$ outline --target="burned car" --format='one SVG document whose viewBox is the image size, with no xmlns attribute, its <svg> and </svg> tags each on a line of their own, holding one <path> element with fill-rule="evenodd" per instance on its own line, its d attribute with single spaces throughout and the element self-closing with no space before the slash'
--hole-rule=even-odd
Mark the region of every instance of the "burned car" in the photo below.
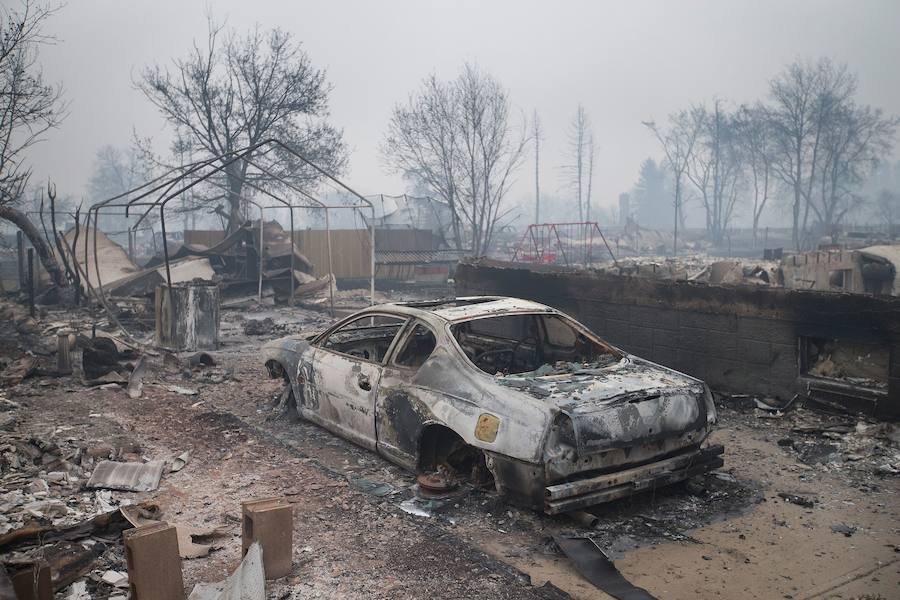
<svg viewBox="0 0 900 600">
<path fill-rule="evenodd" d="M 289 337 L 267 343 L 262 354 L 270 376 L 283 378 L 301 416 L 412 471 L 427 473 L 441 470 L 490 483 L 509 501 L 553 514 L 582 508 L 682 480 L 721 466 L 723 447 L 705 444 L 717 416 L 711 393 L 702 381 L 639 358 L 607 344 L 581 324 L 558 310 L 527 300 L 498 297 L 470 297 L 444 301 L 377 305 L 357 312 L 312 338 Z"/>
</svg>

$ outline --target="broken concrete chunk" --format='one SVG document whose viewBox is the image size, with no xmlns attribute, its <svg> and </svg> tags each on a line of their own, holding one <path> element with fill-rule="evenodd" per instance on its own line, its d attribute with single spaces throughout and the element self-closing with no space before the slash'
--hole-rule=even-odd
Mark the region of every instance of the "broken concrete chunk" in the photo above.
<svg viewBox="0 0 900 600">
<path fill-rule="evenodd" d="M 164 465 L 164 461 L 153 461 L 146 463 L 124 463 L 109 461 L 102 461 L 95 468 L 86 486 L 90 489 L 109 489 L 127 491 L 151 491 L 158 488 Z"/>
<path fill-rule="evenodd" d="M 262 549 L 258 541 L 251 545 L 237 570 L 223 582 L 215 583 L 203 583 L 196 585 L 187 600 L 265 600 L 265 579 L 263 565 Z"/>
</svg>

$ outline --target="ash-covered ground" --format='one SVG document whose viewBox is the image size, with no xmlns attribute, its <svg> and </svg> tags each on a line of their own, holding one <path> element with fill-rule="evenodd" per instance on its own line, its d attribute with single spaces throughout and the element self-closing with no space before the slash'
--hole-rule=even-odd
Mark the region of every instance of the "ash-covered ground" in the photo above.
<svg viewBox="0 0 900 600">
<path fill-rule="evenodd" d="M 594 537 L 628 579 L 661 598 L 893 598 L 900 583 L 900 527 L 898 430 L 892 425 L 811 411 L 800 406 L 784 413 L 760 409 L 751 400 L 719 398 L 720 424 L 712 440 L 725 446 L 725 468 L 676 486 L 594 508 L 598 523 L 591 527 L 564 516 L 551 517 L 507 505 L 492 492 L 465 486 L 449 499 L 429 502 L 415 499 L 415 476 L 366 451 L 290 414 L 275 414 L 283 382 L 269 379 L 259 359 L 259 345 L 274 337 L 324 328 L 332 320 L 323 311 L 260 307 L 222 312 L 222 347 L 211 354 L 216 365 L 191 364 L 187 354 L 174 359 L 144 354 L 147 367 L 141 396 L 132 399 L 119 382 L 86 387 L 77 377 L 51 377 L 54 324 L 74 323 L 84 315 L 49 314 L 33 322 L 11 307 L 2 331 L 4 359 L 10 364 L 30 350 L 36 362 L 30 376 L 4 389 L 0 405 L 0 531 L 9 533 L 26 524 L 71 525 L 120 506 L 145 502 L 156 506 L 159 520 L 202 528 L 208 554 L 183 561 L 185 585 L 224 579 L 239 564 L 241 501 L 285 495 L 294 506 L 294 564 L 291 576 L 268 584 L 269 598 L 609 598 L 582 578 L 553 542 L 553 536 L 572 534 Z M 89 491 L 85 484 L 97 462 L 108 458 L 137 461 L 162 460 L 168 464 L 158 489 L 148 492 Z M 127 590 L 102 581 L 105 572 L 126 570 L 119 541 L 88 537 L 72 543 L 93 546 L 96 559 L 79 579 L 94 598 L 124 596 Z M 4 561 L 27 557 L 41 549 L 4 550 Z M 169 470 L 179 455 L 188 461 L 178 471 Z"/>
</svg>

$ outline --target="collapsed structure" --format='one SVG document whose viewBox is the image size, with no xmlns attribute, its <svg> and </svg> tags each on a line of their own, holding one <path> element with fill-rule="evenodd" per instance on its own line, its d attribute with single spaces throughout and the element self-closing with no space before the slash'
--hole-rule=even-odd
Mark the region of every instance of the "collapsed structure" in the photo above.
<svg viewBox="0 0 900 600">
<path fill-rule="evenodd" d="M 798 393 L 819 404 L 888 419 L 900 418 L 900 298 L 859 294 L 837 294 L 759 286 L 724 286 L 685 281 L 629 277 L 548 265 L 526 265 L 481 259 L 464 261 L 457 270 L 456 289 L 465 294 L 499 294 L 533 299 L 570 313 L 615 345 L 707 381 L 714 389 L 773 398 L 776 405 L 787 405 Z"/>
</svg>

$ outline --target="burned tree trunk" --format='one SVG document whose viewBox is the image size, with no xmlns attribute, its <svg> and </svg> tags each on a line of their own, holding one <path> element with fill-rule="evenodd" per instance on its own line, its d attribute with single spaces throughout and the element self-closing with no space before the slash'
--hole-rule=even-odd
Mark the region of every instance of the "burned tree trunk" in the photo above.
<svg viewBox="0 0 900 600">
<path fill-rule="evenodd" d="M 9 221 L 19 227 L 28 238 L 47 272 L 56 286 L 63 288 L 68 287 L 68 281 L 63 272 L 51 247 L 44 238 L 41 233 L 24 212 L 7 205 L 0 205 L 0 218 Z"/>
</svg>

